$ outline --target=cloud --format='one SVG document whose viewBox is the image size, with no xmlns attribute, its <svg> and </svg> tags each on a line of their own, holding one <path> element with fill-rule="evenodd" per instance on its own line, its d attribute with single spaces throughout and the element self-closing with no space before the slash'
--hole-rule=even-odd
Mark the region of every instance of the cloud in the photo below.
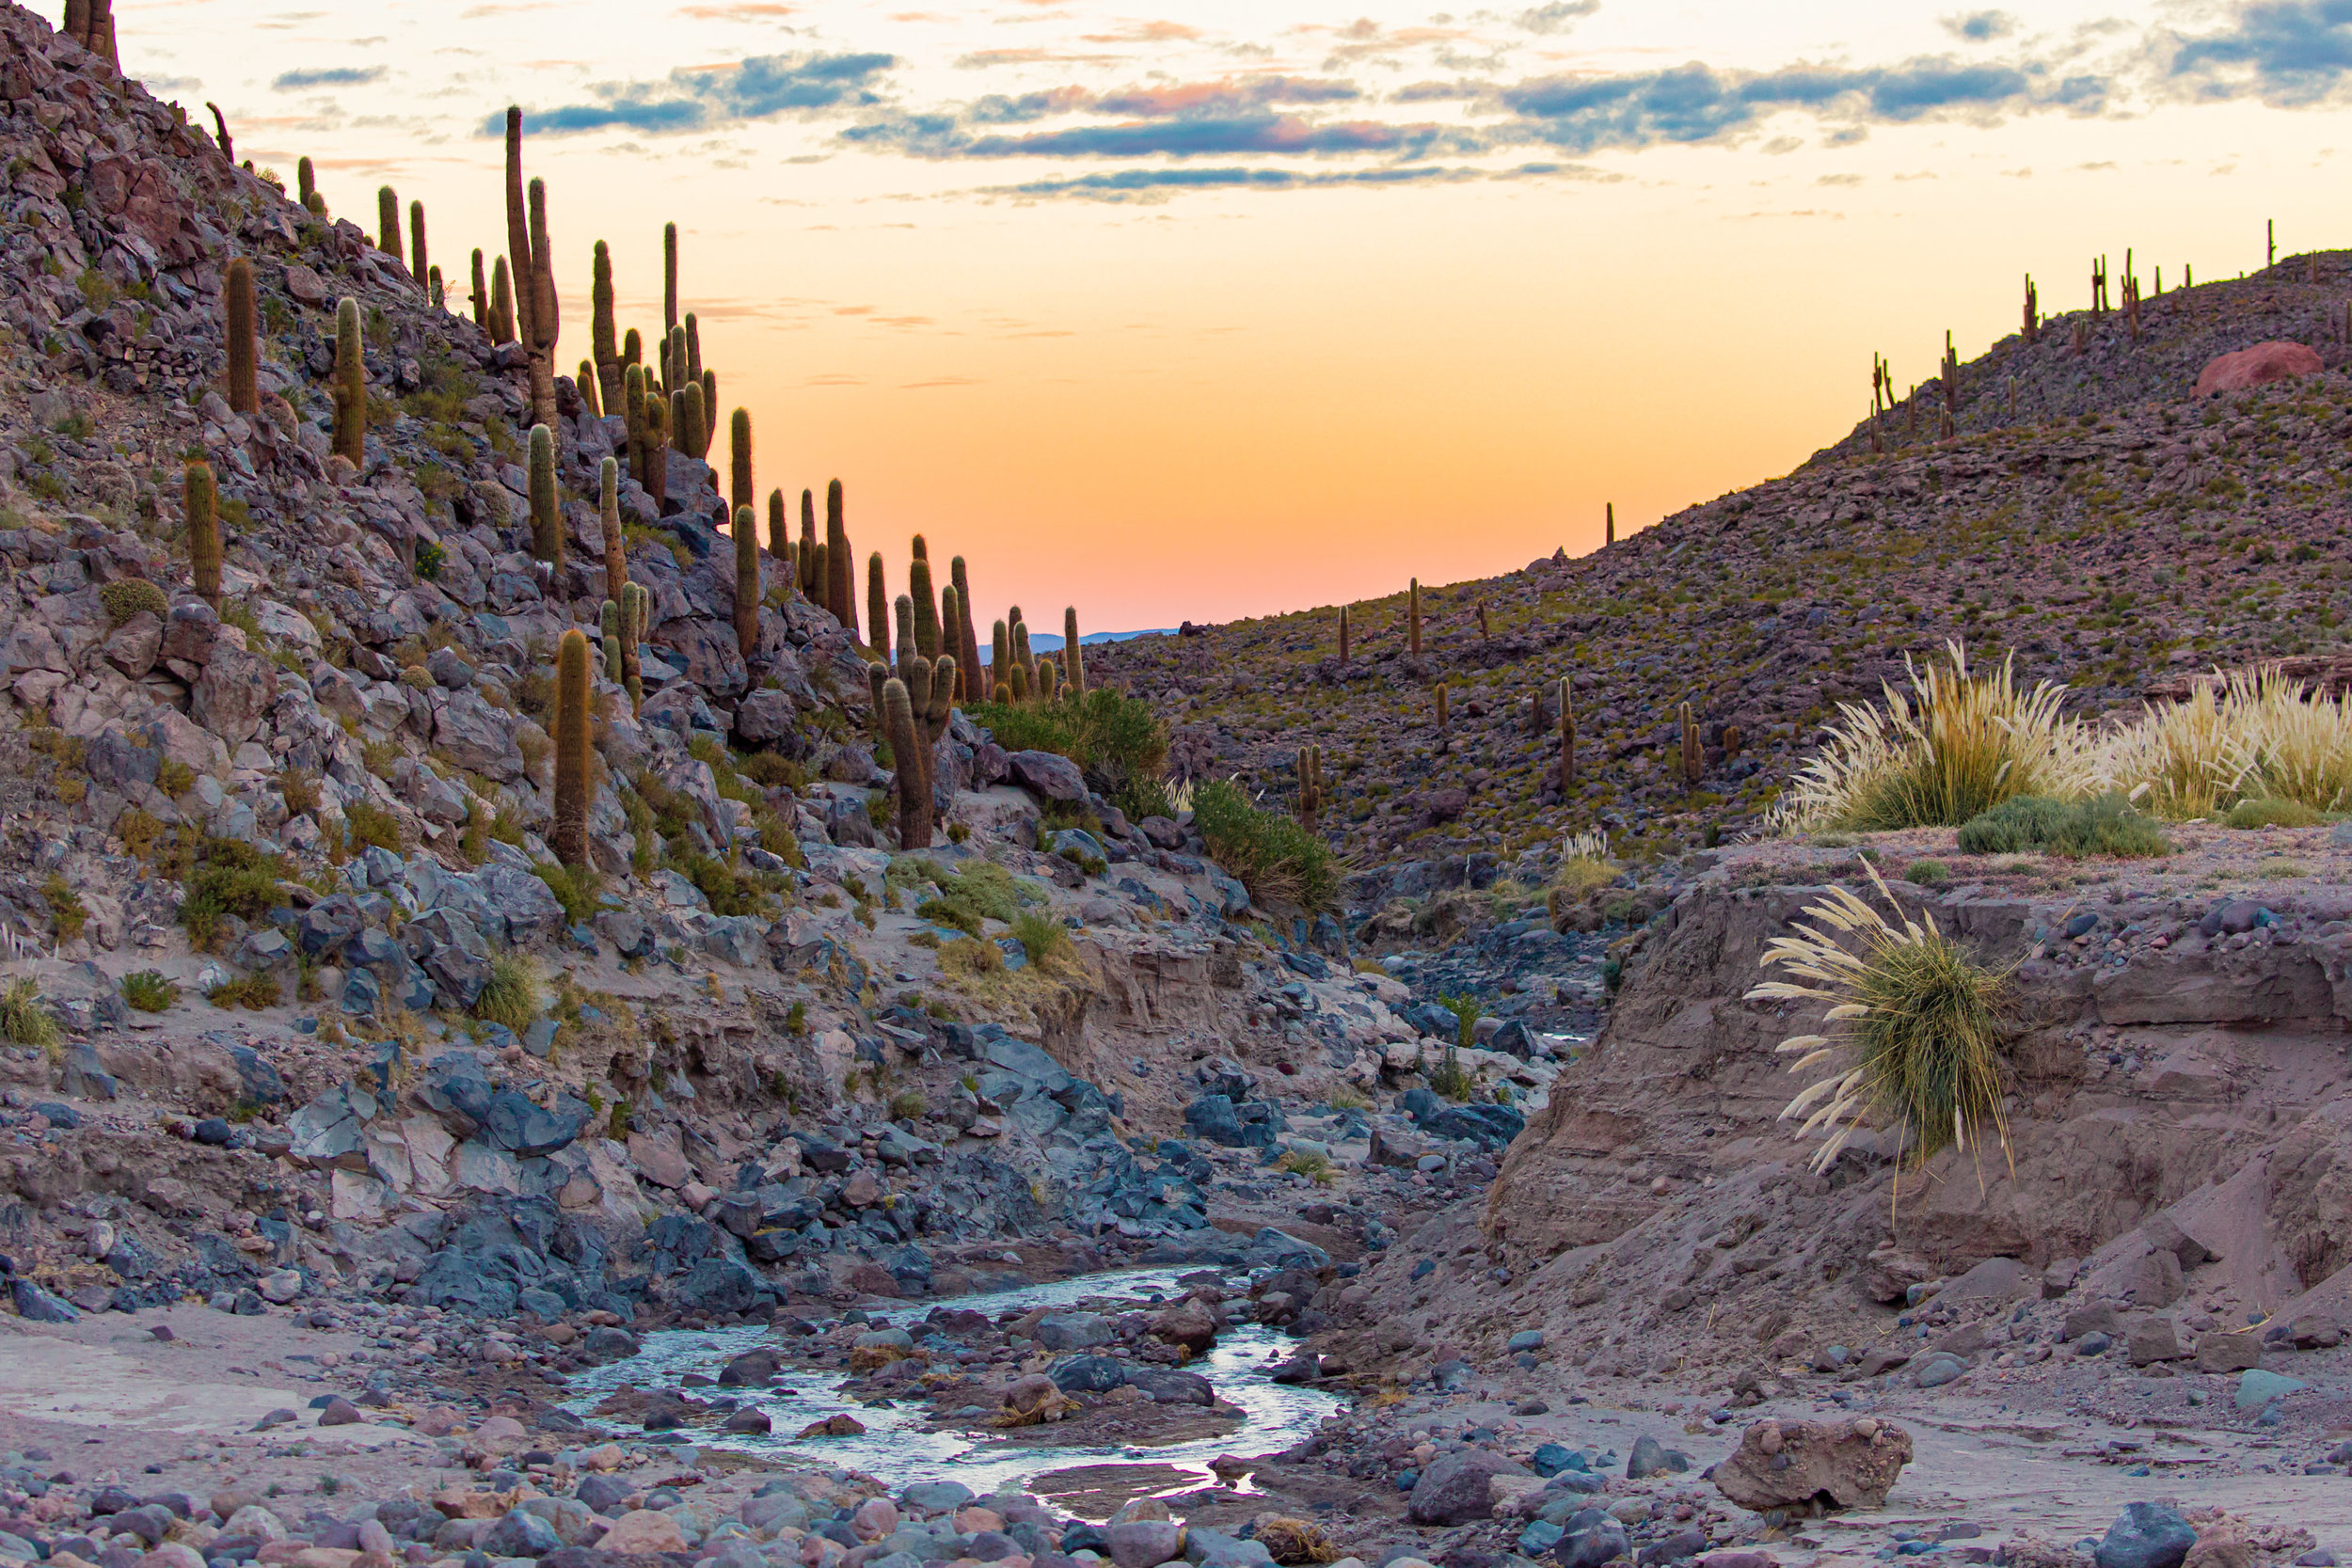
<svg viewBox="0 0 2352 1568">
<path fill-rule="evenodd" d="M 2256 0 L 2238 6 L 2222 30 L 2196 38 L 2169 35 L 2158 47 L 2170 55 L 2166 72 L 2176 89 L 2205 100 L 2254 96 L 2274 106 L 2297 107 L 2342 100 L 2347 72 L 2352 72 L 2352 0 Z"/>
<path fill-rule="evenodd" d="M 1551 2 L 1521 12 L 1515 20 L 1515 25 L 1528 32 L 1548 35 L 1564 31 L 1576 22 L 1599 10 L 1599 0 L 1551 0 Z"/>
<path fill-rule="evenodd" d="M 1115 32 L 1082 34 L 1083 41 L 1103 44 L 1180 42 L 1196 40 L 1202 36 L 1199 28 L 1174 21 L 1157 20 L 1129 23 Z"/>
<path fill-rule="evenodd" d="M 379 81 L 387 74 L 387 67 L 378 65 L 365 68 L 326 68 L 295 69 L 281 73 L 271 82 L 274 89 L 283 91 L 303 90 L 323 87 L 365 86 Z"/>
<path fill-rule="evenodd" d="M 1940 24 L 1948 34 L 1963 41 L 1975 43 L 1989 42 L 2008 37 L 2017 29 L 2016 17 L 2005 11 L 1989 9 L 1949 15 L 1940 18 Z"/>
<path fill-rule="evenodd" d="M 1358 152 L 1417 158 L 1438 149 L 1476 150 L 1474 136 L 1431 125 L 1397 125 L 1376 120 L 1319 121 L 1284 114 L 1258 112 L 1133 121 L 1116 125 L 1089 125 L 1014 135 L 972 134 L 952 117 L 898 114 L 842 131 L 840 138 L 854 145 L 889 147 L 924 158 L 1092 157 L 1111 158 L 1229 156 L 1236 154 L 1317 156 Z"/>
<path fill-rule="evenodd" d="M 1322 171 L 1257 167 L 1123 169 L 1112 172 L 1040 180 L 992 189 L 983 193 L 1028 198 L 1075 198 L 1114 202 L 1157 201 L 1175 192 L 1211 190 L 1284 191 L 1342 186 L 1394 186 L 1464 182 L 1488 178 L 1484 171 L 1459 167 L 1416 166 L 1361 170 Z"/>
<path fill-rule="evenodd" d="M 534 131 L 557 135 L 621 126 L 655 134 L 707 130 L 722 125 L 791 115 L 809 118 L 826 113 L 877 107 L 882 102 L 875 89 L 882 76 L 898 63 L 896 56 L 881 53 L 811 54 L 748 56 L 737 65 L 677 69 L 661 83 L 598 84 L 589 88 L 600 101 L 530 111 L 525 121 Z M 484 135 L 503 135 L 503 113 L 497 113 L 484 121 Z"/>
<path fill-rule="evenodd" d="M 731 3 L 689 5 L 680 7 L 677 14 L 693 20 L 725 22 L 779 19 L 794 14 L 799 7 L 777 0 L 731 0 Z"/>
</svg>

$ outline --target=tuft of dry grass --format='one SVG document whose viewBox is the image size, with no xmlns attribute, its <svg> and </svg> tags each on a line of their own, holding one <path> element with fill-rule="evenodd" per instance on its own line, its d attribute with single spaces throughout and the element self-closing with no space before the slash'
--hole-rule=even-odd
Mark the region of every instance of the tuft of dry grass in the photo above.
<svg viewBox="0 0 2352 1568">
<path fill-rule="evenodd" d="M 2174 821 L 2202 817 L 2257 800 L 2291 802 L 2313 813 L 2337 813 L 2352 803 L 2352 702 L 2320 695 L 2271 665 L 2201 680 L 2187 701 L 2145 709 L 2139 718 L 2116 729 L 2100 747 L 2095 768 L 2106 785 L 2128 792 L 2143 808 Z"/>
</svg>

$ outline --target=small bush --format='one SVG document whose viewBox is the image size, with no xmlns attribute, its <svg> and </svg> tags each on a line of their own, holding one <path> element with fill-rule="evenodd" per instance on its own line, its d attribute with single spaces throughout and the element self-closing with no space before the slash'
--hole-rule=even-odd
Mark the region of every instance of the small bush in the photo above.
<svg viewBox="0 0 2352 1568">
<path fill-rule="evenodd" d="M 148 860 L 164 828 L 160 819 L 139 808 L 130 806 L 117 817 L 114 832 L 131 854 L 142 860 Z"/>
<path fill-rule="evenodd" d="M 2311 876 L 2310 868 L 2302 863 L 2286 858 L 2270 858 L 2260 863 L 2256 869 L 2256 875 L 2262 878 L 2275 879 L 2289 879 Z"/>
<path fill-rule="evenodd" d="M 166 1011 L 177 1003 L 181 989 L 157 971 L 151 969 L 126 974 L 121 978 L 120 990 L 126 1005 L 136 1010 L 152 1014 Z"/>
<path fill-rule="evenodd" d="M 1460 1062 L 1455 1047 L 1449 1044 L 1439 1064 L 1428 1073 L 1429 1087 L 1441 1097 L 1459 1101 L 1467 1101 L 1474 1090 L 1475 1080 Z"/>
<path fill-rule="evenodd" d="M 1439 1005 L 1454 1015 L 1457 1032 L 1455 1045 L 1468 1050 L 1475 1044 L 1475 1025 L 1486 1012 L 1474 996 L 1465 993 L 1439 997 Z"/>
<path fill-rule="evenodd" d="M 316 811 L 322 800 L 318 778 L 303 768 L 291 768 L 281 770 L 277 782 L 280 794 L 291 815 L 301 816 Z"/>
<path fill-rule="evenodd" d="M 355 800 L 344 803 L 343 811 L 348 841 L 354 847 L 373 847 L 398 854 L 403 849 L 403 840 L 398 820 L 389 811 L 367 801 Z"/>
<path fill-rule="evenodd" d="M 920 1118 L 928 1112 L 928 1101 L 920 1091 L 911 1088 L 901 1090 L 892 1097 L 888 1105 L 890 1116 L 895 1119 L 912 1120 Z"/>
<path fill-rule="evenodd" d="M 417 545 L 415 556 L 416 577 L 421 580 L 432 581 L 437 579 L 446 562 L 446 549 L 436 542 L 420 540 Z"/>
<path fill-rule="evenodd" d="M 264 855 L 243 841 L 206 837 L 196 848 L 180 918 L 194 945 L 209 950 L 223 918 L 232 915 L 249 922 L 258 919 L 282 900 L 276 883 L 288 873 L 281 857 Z"/>
<path fill-rule="evenodd" d="M 567 925 L 580 925 L 591 919 L 596 913 L 602 886 L 602 878 L 590 866 L 570 867 L 556 863 L 540 863 L 532 867 L 533 874 L 548 886 L 563 908 Z"/>
<path fill-rule="evenodd" d="M 937 961 L 942 974 L 976 977 L 1003 973 L 1005 956 L 993 942 L 966 937 L 944 943 L 939 950 Z"/>
<path fill-rule="evenodd" d="M 1030 962 L 1041 966 L 1054 958 L 1070 952 L 1071 940 L 1068 928 L 1048 913 L 1035 911 L 1022 911 L 1011 921 L 1011 935 L 1022 946 Z"/>
<path fill-rule="evenodd" d="M 799 792 L 804 790 L 811 781 L 806 768 L 800 764 L 774 752 L 759 752 L 741 759 L 739 769 L 742 776 L 764 788 L 785 787 Z"/>
<path fill-rule="evenodd" d="M 1576 853 L 1565 859 L 1549 884 L 1571 900 L 1581 900 L 1613 882 L 1622 868 L 1613 860 Z"/>
<path fill-rule="evenodd" d="M 1941 861 L 1931 858 L 1923 858 L 1913 862 L 1902 872 L 1905 879 L 1916 885 L 1927 887 L 1941 887 L 1950 880 L 1949 868 Z"/>
<path fill-rule="evenodd" d="M 1265 904 L 1293 904 L 1311 912 L 1338 909 L 1341 866 L 1330 847 L 1285 815 L 1257 810 L 1238 785 L 1229 781 L 1208 781 L 1196 788 L 1194 800 L 1195 825 L 1215 859 L 1247 886 L 1253 899 Z"/>
<path fill-rule="evenodd" d="M 1328 1185 L 1337 1178 L 1329 1159 L 1320 1152 L 1294 1148 L 1286 1152 L 1277 1167 L 1286 1173 L 1300 1175 L 1318 1185 Z"/>
<path fill-rule="evenodd" d="M 760 873 L 741 871 L 726 863 L 694 851 L 675 851 L 670 858 L 673 868 L 691 881 L 708 899 L 713 912 L 725 917 L 759 913 L 761 895 L 780 889 L 786 879 Z"/>
<path fill-rule="evenodd" d="M 2124 859 L 2169 856 L 2172 849 L 2160 826 L 2120 796 L 2106 796 L 2084 801 L 2065 801 L 2031 795 L 2015 797 L 1963 825 L 1957 839 L 1962 853 L 1977 855 L 2042 851 L 2072 859 L 2102 854 Z"/>
<path fill-rule="evenodd" d="M 51 913 L 57 940 L 62 942 L 79 940 L 86 927 L 88 912 L 86 906 L 61 874 L 52 873 L 43 885 L 42 893 Z"/>
<path fill-rule="evenodd" d="M 973 722 L 989 727 L 997 744 L 1009 752 L 1030 750 L 1052 752 L 1075 762 L 1095 792 L 1115 800 L 1131 787 L 1164 778 L 1169 749 L 1168 730 L 1145 702 L 1106 687 L 1089 690 L 1082 699 L 1024 704 L 976 704 L 965 710 Z"/>
<path fill-rule="evenodd" d="M 168 610 L 168 599 L 157 585 L 143 578 L 124 578 L 108 582 L 100 589 L 100 599 L 112 626 L 119 626 L 143 610 L 161 618 Z"/>
<path fill-rule="evenodd" d="M 0 1037 L 13 1043 L 52 1052 L 59 1044 L 60 1033 L 57 1022 L 44 1003 L 37 983 L 27 976 L 12 980 L 0 994 Z"/>
<path fill-rule="evenodd" d="M 541 1009 L 537 968 L 527 956 L 509 954 L 497 958 L 473 1008 L 474 1016 L 521 1034 L 538 1016 Z"/>
<path fill-rule="evenodd" d="M 2250 830 L 2278 827 L 2297 828 L 2315 826 L 2328 820 L 2323 813 L 2301 801 L 2273 798 L 2243 800 L 2232 807 L 2223 817 L 2224 824 L 2231 829 Z"/>
<path fill-rule="evenodd" d="M 167 797 L 176 800 L 193 786 L 196 775 L 193 768 L 186 764 L 176 759 L 167 759 L 160 765 L 157 785 Z"/>
<path fill-rule="evenodd" d="M 1332 1091 L 1327 1099 L 1326 1104 L 1334 1111 L 1359 1111 L 1371 1109 L 1373 1101 L 1352 1088 L 1343 1086 Z"/>
<path fill-rule="evenodd" d="M 213 1006 L 225 1009 L 243 1006 L 256 1011 L 279 1006 L 283 999 L 281 986 L 274 976 L 264 972 L 256 972 L 215 987 L 206 993 Z"/>
</svg>

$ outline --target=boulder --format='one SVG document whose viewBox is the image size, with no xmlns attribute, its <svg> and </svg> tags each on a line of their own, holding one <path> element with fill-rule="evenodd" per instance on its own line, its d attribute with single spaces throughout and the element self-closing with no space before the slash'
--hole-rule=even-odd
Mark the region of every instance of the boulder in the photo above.
<svg viewBox="0 0 2352 1568">
<path fill-rule="evenodd" d="M 1187 1296 L 1184 1300 L 1164 1309 L 1152 1320 L 1150 1329 L 1153 1336 L 1168 1343 L 1180 1345 L 1195 1355 L 1204 1353 L 1214 1344 L 1219 1327 L 1216 1313 L 1197 1296 Z"/>
<path fill-rule="evenodd" d="M 2201 1372 L 2223 1374 L 2243 1371 L 2259 1366 L 2262 1351 L 2260 1338 L 2252 1333 L 2227 1333 L 2210 1332 L 2199 1337 L 2196 1354 L 2196 1368 Z"/>
<path fill-rule="evenodd" d="M 1748 1428 L 1735 1452 L 1713 1468 L 1712 1479 L 1728 1500 L 1756 1513 L 1825 1499 L 1836 1508 L 1880 1508 L 1913 1453 L 1913 1442 L 1905 1429 L 1867 1415 L 1832 1422 L 1764 1420 Z"/>
<path fill-rule="evenodd" d="M 278 693 L 279 672 L 275 663 L 225 641 L 217 645 L 191 691 L 191 713 L 196 721 L 232 749 L 253 738 Z"/>
<path fill-rule="evenodd" d="M 1163 1404 L 1184 1403 L 1208 1407 L 1216 1403 L 1215 1387 L 1206 1377 L 1197 1373 L 1164 1368 L 1138 1366 L 1130 1368 L 1125 1372 L 1125 1385 L 1141 1390 L 1155 1402 Z"/>
<path fill-rule="evenodd" d="M 1123 1386 L 1128 1378 L 1123 1363 L 1112 1357 L 1092 1355 L 1070 1356 L 1049 1368 L 1048 1374 L 1059 1389 L 1066 1393 L 1085 1392 L 1104 1393 Z"/>
<path fill-rule="evenodd" d="M 2320 372 L 2325 367 L 2319 355 L 2306 345 L 2287 341 L 2269 341 L 2215 357 L 2201 369 L 2192 396 L 2200 399 L 2223 392 L 2245 389 L 2275 381 Z"/>
<path fill-rule="evenodd" d="M 1026 751 L 1011 753 L 1007 760 L 1011 781 L 1043 800 L 1067 803 L 1084 802 L 1088 793 L 1080 770 L 1073 761 L 1055 753 L 1040 751 Z"/>
<path fill-rule="evenodd" d="M 680 1528 L 668 1513 L 640 1508 L 622 1515 L 596 1544 L 597 1551 L 636 1555 L 688 1551 Z"/>
<path fill-rule="evenodd" d="M 1422 1470 L 1409 1498 L 1408 1516 L 1417 1525 L 1452 1526 L 1492 1516 L 1490 1481 L 1495 1475 L 1527 1475 L 1527 1469 L 1506 1456 L 1472 1447 L 1436 1458 Z"/>
<path fill-rule="evenodd" d="M 2132 1502 L 2106 1530 L 2094 1552 L 2095 1568 L 2180 1568 L 2197 1541 L 2197 1531 L 2174 1508 L 2159 1502 Z"/>
</svg>

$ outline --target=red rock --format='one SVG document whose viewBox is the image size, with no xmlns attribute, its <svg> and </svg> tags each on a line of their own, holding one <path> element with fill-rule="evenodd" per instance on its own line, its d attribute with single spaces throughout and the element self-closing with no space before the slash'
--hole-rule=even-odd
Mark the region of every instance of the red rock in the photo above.
<svg viewBox="0 0 2352 1568">
<path fill-rule="evenodd" d="M 2224 391 L 2242 389 L 2294 376 L 2316 373 L 2324 368 L 2318 353 L 2300 343 L 2273 340 L 2218 356 L 2209 362 L 2200 373 L 2193 396 L 2200 398 Z"/>
</svg>

